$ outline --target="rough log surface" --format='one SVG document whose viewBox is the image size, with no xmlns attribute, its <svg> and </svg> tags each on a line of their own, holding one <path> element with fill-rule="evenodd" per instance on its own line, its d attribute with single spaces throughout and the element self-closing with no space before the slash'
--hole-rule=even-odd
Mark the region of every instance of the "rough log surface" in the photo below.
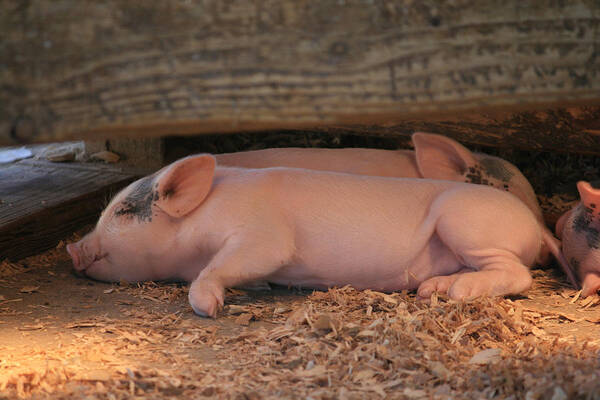
<svg viewBox="0 0 600 400">
<path fill-rule="evenodd" d="M 83 225 L 94 223 L 105 206 L 108 198 L 124 186 L 134 180 L 134 176 L 117 170 L 95 166 L 61 164 L 27 160 L 0 168 L 0 261 L 5 259 L 16 260 L 32 255 L 56 246 L 58 242 Z"/>
<path fill-rule="evenodd" d="M 484 0 L 478 1 L 348 0 L 344 1 L 296 0 L 231 0 L 136 2 L 117 0 L 99 2 L 92 0 L 3 0 L 0 21 L 0 145 L 74 138 L 93 140 L 108 136 L 139 136 L 309 127 L 337 124 L 395 124 L 408 118 L 429 118 L 477 109 L 509 107 L 516 110 L 535 109 L 552 103 L 589 104 L 600 101 L 600 3 L 596 0 Z"/>
<path fill-rule="evenodd" d="M 339 134 L 356 134 L 378 136 L 391 136 L 408 135 L 418 131 L 442 134 L 465 143 L 493 147 L 573 153 L 596 155 L 600 155 L 600 107 L 572 107 L 526 112 L 512 113 L 470 114 L 442 120 L 406 120 L 398 124 L 378 125 L 347 125 L 343 126 L 333 125 L 323 128 L 315 128 L 311 130 Z"/>
</svg>

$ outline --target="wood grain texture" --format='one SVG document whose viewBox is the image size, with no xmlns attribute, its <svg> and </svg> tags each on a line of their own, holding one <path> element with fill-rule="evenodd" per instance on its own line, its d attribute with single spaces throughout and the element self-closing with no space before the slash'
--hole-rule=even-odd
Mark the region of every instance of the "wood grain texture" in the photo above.
<svg viewBox="0 0 600 400">
<path fill-rule="evenodd" d="M 465 114 L 440 120 L 419 120 L 409 119 L 397 124 L 377 125 L 333 125 L 322 128 L 313 128 L 312 131 L 334 134 L 355 134 L 375 136 L 406 136 L 419 131 L 446 135 L 462 142 L 482 146 L 572 153 L 600 155 L 600 107 L 573 107 L 514 113 L 504 112 Z"/>
<path fill-rule="evenodd" d="M 111 169 L 83 166 L 24 161 L 0 169 L 0 260 L 6 259 L 17 260 L 43 251 L 55 246 L 59 241 L 84 225 L 95 222 L 110 196 L 135 178 L 131 175 Z"/>
<path fill-rule="evenodd" d="M 417 117 L 424 119 L 480 109 L 506 107 L 521 111 L 558 103 L 583 104 L 600 101 L 600 3 L 596 0 L 464 0 L 442 1 L 386 0 L 228 0 L 137 2 L 126 0 L 3 0 L 0 25 L 0 145 L 21 142 L 62 140 L 69 138 L 96 140 L 108 136 L 147 136 L 354 124 L 394 124 Z"/>
<path fill-rule="evenodd" d="M 153 172 L 164 166 L 164 155 L 165 151 L 163 138 L 140 138 L 136 139 L 130 138 L 120 138 L 102 141 L 85 142 L 85 152 L 90 155 L 102 151 L 109 151 L 117 154 L 120 158 L 118 166 L 126 168 L 129 171 L 135 171 L 136 174 L 145 175 Z"/>
</svg>

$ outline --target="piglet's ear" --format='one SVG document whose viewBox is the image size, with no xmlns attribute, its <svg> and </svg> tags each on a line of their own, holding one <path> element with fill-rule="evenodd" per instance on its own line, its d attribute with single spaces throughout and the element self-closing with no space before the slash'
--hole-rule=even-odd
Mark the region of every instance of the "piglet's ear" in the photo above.
<svg viewBox="0 0 600 400">
<path fill-rule="evenodd" d="M 600 209 L 600 188 L 598 187 L 596 182 L 590 183 L 583 181 L 579 181 L 577 184 L 577 188 L 579 192 L 581 200 L 586 207 Z"/>
<path fill-rule="evenodd" d="M 210 191 L 212 184 L 216 162 L 214 157 L 210 155 L 199 155 L 189 157 L 179 160 L 160 171 L 155 181 L 156 187 L 156 191 L 158 199 L 155 203 L 159 208 L 171 216 L 179 218 L 189 213 L 198 207 L 204 200 Z"/>
<path fill-rule="evenodd" d="M 417 132 L 412 135 L 412 139 L 415 149 L 415 153 L 418 170 L 423 178 L 447 180 L 463 180 L 463 176 L 469 167 L 478 163 L 472 153 L 466 148 L 457 142 L 444 136 L 440 135 Z"/>
</svg>

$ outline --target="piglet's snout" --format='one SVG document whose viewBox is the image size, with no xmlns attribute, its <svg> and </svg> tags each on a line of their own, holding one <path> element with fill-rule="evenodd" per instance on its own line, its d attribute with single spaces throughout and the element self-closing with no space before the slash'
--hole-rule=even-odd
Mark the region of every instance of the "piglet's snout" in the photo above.
<svg viewBox="0 0 600 400">
<path fill-rule="evenodd" d="M 67 251 L 71 257 L 73 262 L 73 266 L 76 271 L 82 271 L 86 268 L 85 267 L 82 263 L 80 250 L 78 244 L 77 243 L 73 244 L 68 244 L 66 247 Z"/>
</svg>

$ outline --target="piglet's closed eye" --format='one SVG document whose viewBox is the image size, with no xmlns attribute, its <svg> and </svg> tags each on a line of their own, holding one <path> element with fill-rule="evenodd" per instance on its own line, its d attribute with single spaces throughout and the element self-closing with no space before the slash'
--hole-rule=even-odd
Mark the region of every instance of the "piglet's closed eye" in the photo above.
<svg viewBox="0 0 600 400">
<path fill-rule="evenodd" d="M 198 155 L 182 159 L 170 165 L 158 175 L 155 182 L 157 195 L 158 198 L 155 203 L 158 207 L 172 217 L 179 218 L 185 216 L 199 206 L 204 200 L 208 194 L 211 188 L 216 164 L 215 158 L 210 155 Z"/>
</svg>

